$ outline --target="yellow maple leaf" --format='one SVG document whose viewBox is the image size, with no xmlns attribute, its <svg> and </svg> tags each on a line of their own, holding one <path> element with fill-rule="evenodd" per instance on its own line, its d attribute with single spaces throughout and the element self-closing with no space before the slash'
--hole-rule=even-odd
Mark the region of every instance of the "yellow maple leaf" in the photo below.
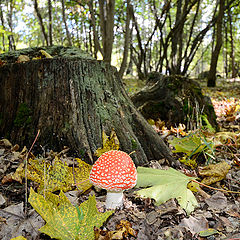
<svg viewBox="0 0 240 240">
<path fill-rule="evenodd" d="M 65 192 L 70 190 L 77 186 L 79 190 L 83 192 L 90 188 L 93 185 L 88 181 L 91 168 L 91 165 L 88 164 L 77 158 L 78 167 L 68 167 L 66 163 L 62 162 L 59 158 L 55 157 L 54 161 L 51 163 L 43 159 L 29 159 L 27 169 L 27 178 L 39 184 L 38 192 L 53 192 L 59 190 L 61 190 Z M 20 164 L 18 168 L 12 177 L 12 179 L 20 182 L 25 176 L 25 168 L 23 164 Z"/>
<path fill-rule="evenodd" d="M 111 150 L 118 150 L 119 148 L 119 141 L 116 134 L 114 130 L 112 130 L 109 138 L 103 130 L 102 135 L 103 146 L 102 148 L 98 148 L 95 153 L 94 155 L 98 157 L 99 157 L 104 153 Z"/>
<path fill-rule="evenodd" d="M 94 240 L 94 226 L 100 228 L 109 216 L 113 214 L 113 211 L 106 211 L 103 213 L 101 213 L 97 210 L 95 196 L 89 196 L 88 200 L 82 203 L 78 206 L 73 206 L 64 193 L 61 190 L 59 196 L 52 193 L 47 193 L 45 197 L 37 193 L 31 188 L 29 197 L 28 201 L 32 206 L 41 216 L 46 222 L 44 226 L 39 229 L 39 231 L 46 234 L 52 238 L 62 240 L 78 239 L 81 240 Z"/>
</svg>

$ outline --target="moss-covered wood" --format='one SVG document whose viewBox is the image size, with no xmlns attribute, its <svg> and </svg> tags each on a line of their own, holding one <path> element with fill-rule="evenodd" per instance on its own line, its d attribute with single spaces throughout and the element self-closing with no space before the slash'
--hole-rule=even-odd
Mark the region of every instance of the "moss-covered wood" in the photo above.
<svg viewBox="0 0 240 240">
<path fill-rule="evenodd" d="M 167 76 L 154 72 L 149 77 L 147 86 L 132 96 L 131 98 L 135 105 L 145 118 L 160 119 L 165 121 L 168 127 L 175 126 L 179 123 L 185 123 L 188 127 L 188 129 L 192 129 L 196 128 L 200 125 L 206 124 L 206 119 L 217 131 L 218 127 L 216 120 L 216 115 L 212 104 L 210 98 L 203 95 L 200 86 L 194 81 L 186 77 L 180 76 Z"/>
<path fill-rule="evenodd" d="M 140 165 L 144 164 L 151 159 L 159 159 L 164 157 L 172 161 L 171 153 L 160 137 L 154 131 L 151 127 L 137 110 L 127 95 L 119 78 L 116 69 L 103 62 L 92 59 L 79 56 L 72 57 L 64 56 L 56 56 L 52 59 L 33 60 L 23 63 L 12 63 L 4 65 L 0 69 L 0 87 L 1 91 L 0 100 L 0 110 L 1 116 L 0 137 L 9 137 L 12 142 L 31 146 L 38 128 L 41 132 L 37 144 L 49 149 L 60 150 L 66 145 L 76 152 L 78 156 L 90 162 L 95 160 L 94 153 L 98 147 L 102 147 L 102 133 L 103 129 L 108 135 L 114 127 L 120 142 L 120 149 L 129 153 L 135 151 L 132 156 L 136 164 Z"/>
</svg>

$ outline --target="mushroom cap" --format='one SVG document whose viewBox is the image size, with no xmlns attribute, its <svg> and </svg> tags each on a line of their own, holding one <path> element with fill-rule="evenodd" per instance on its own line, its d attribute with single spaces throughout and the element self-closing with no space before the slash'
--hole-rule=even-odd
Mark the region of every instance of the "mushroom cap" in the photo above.
<svg viewBox="0 0 240 240">
<path fill-rule="evenodd" d="M 122 151 L 113 150 L 103 153 L 97 160 L 93 166 L 90 173 L 90 181 L 96 186 L 107 190 L 114 191 L 121 191 L 132 188 L 136 185 L 137 179 L 137 173 L 135 165 L 130 156 L 126 153 Z"/>
</svg>

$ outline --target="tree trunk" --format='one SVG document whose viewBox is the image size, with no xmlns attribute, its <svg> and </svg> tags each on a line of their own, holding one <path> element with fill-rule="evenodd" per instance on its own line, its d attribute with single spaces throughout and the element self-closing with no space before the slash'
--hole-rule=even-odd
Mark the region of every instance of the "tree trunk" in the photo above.
<svg viewBox="0 0 240 240">
<path fill-rule="evenodd" d="M 95 12 L 93 4 L 93 0 L 91 0 L 87 3 L 89 8 L 90 14 L 90 21 L 92 28 L 93 34 L 94 50 L 94 57 L 97 58 L 97 55 L 98 51 L 100 52 L 103 57 L 104 53 L 103 55 L 103 49 L 101 47 L 98 37 L 98 33 L 97 29 L 95 16 Z"/>
<path fill-rule="evenodd" d="M 116 69 L 103 61 L 98 61 L 72 48 L 53 47 L 44 49 L 49 53 L 58 57 L 51 59 L 45 59 L 12 64 L 8 64 L 0 68 L 0 88 L 2 92 L 0 96 L 0 123 L 0 136 L 9 138 L 18 144 L 30 146 L 38 129 L 41 131 L 37 144 L 55 150 L 60 150 L 66 145 L 76 152 L 78 156 L 90 162 L 95 161 L 94 153 L 98 147 L 102 147 L 102 133 L 103 129 L 108 135 L 114 127 L 120 143 L 120 149 L 128 153 L 136 151 L 131 155 L 137 165 L 142 165 L 151 159 L 167 158 L 169 162 L 173 163 L 170 151 L 163 141 L 135 108 L 125 91 Z M 21 54 L 33 56 L 39 48 L 37 49 L 27 49 L 23 51 L 17 51 L 9 55 L 3 55 L 4 59 L 12 62 Z M 12 56 L 16 57 L 11 60 Z"/>
<path fill-rule="evenodd" d="M 8 17 L 7 19 L 9 27 L 9 29 L 12 33 L 13 31 L 13 12 L 14 8 L 13 4 L 14 4 L 12 0 L 9 3 L 8 13 Z M 9 34 L 11 35 L 8 35 L 9 45 L 9 51 L 16 50 L 16 47 L 14 38 L 13 34 Z"/>
<path fill-rule="evenodd" d="M 38 20 L 42 31 L 43 37 L 44 35 L 44 40 L 45 40 L 47 47 L 49 44 L 48 37 L 45 29 L 41 13 L 40 12 L 38 7 L 38 3 L 37 0 L 34 0 L 34 8 L 37 15 Z"/>
<path fill-rule="evenodd" d="M 5 38 L 4 31 L 6 30 L 5 23 L 2 10 L 2 1 L 0 1 L 0 16 L 2 27 L 3 32 L 1 33 L 2 37 L 2 49 L 4 53 L 6 51 L 5 44 Z"/>
<path fill-rule="evenodd" d="M 99 0 L 99 11 L 100 17 L 99 15 L 100 20 L 100 24 L 102 40 L 103 52 L 103 60 L 109 63 L 111 63 L 112 50 L 113 46 L 114 38 L 114 22 L 115 4 L 115 0 L 108 0 L 110 1 L 103 0 Z"/>
<path fill-rule="evenodd" d="M 72 42 L 70 33 L 68 27 L 65 14 L 65 0 L 63 0 L 61 1 L 62 5 L 62 10 L 63 20 L 65 27 L 67 38 L 69 47 L 70 46 L 72 46 Z"/>
<path fill-rule="evenodd" d="M 52 46 L 53 44 L 53 38 L 52 23 L 52 19 L 53 21 L 52 14 L 52 4 L 51 0 L 48 0 L 48 10 L 49 22 L 48 27 L 49 31 L 48 29 L 49 35 L 48 33 L 49 37 L 49 45 Z"/>
<path fill-rule="evenodd" d="M 217 20 L 216 41 L 216 45 L 212 54 L 210 68 L 208 78 L 207 86 L 210 87 L 215 87 L 216 85 L 216 72 L 218 59 L 219 55 L 222 45 L 222 26 L 224 14 L 224 5 L 225 1 L 224 0 L 220 0 L 219 5 L 219 11 Z"/>
<path fill-rule="evenodd" d="M 230 38 L 231 49 L 230 54 L 231 59 L 232 71 L 232 78 L 236 78 L 237 76 L 237 72 L 235 66 L 235 47 L 234 45 L 233 30 L 232 13 L 231 11 L 233 10 L 229 9 L 228 10 L 228 16 L 229 22 Z"/>
<path fill-rule="evenodd" d="M 126 18 L 125 33 L 124 46 L 123 57 L 121 65 L 119 72 L 120 79 L 121 78 L 122 78 L 126 69 L 128 56 L 130 40 L 130 25 L 131 15 L 132 17 L 131 11 L 133 11 L 133 7 L 130 2 L 130 0 L 127 0 L 127 11 Z"/>
</svg>

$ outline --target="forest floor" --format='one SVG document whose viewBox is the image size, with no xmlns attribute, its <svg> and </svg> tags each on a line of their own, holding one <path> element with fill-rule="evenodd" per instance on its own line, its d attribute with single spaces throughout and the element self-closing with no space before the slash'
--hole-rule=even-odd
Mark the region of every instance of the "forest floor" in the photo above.
<svg viewBox="0 0 240 240">
<path fill-rule="evenodd" d="M 158 206 L 155 205 L 153 200 L 149 198 L 144 199 L 136 196 L 133 189 L 125 192 L 124 208 L 116 210 L 108 219 L 101 229 L 95 229 L 96 239 L 106 240 L 109 239 L 132 239 L 145 240 L 150 239 L 155 240 L 168 239 L 192 239 L 205 240 L 224 239 L 233 240 L 240 239 L 240 195 L 232 192 L 240 192 L 240 88 L 240 82 L 236 81 L 229 81 L 229 82 L 218 80 L 218 87 L 211 89 L 205 88 L 205 82 L 201 83 L 204 94 L 210 96 L 215 109 L 220 127 L 220 134 L 216 137 L 215 133 L 210 133 L 219 141 L 213 150 L 214 158 L 210 161 L 217 170 L 217 164 L 224 162 L 228 164 L 229 168 L 223 171 L 225 174 L 211 184 L 212 189 L 201 185 L 194 193 L 198 203 L 198 207 L 188 215 L 184 209 L 180 207 L 176 199 L 172 199 Z M 0 140 L 0 180 L 2 181 L 0 187 L 0 239 L 7 240 L 21 235 L 29 239 L 37 239 L 41 240 L 52 239 L 37 230 L 45 224 L 44 220 L 34 211 L 28 202 L 28 213 L 26 218 L 26 188 L 25 184 L 12 179 L 12 175 L 23 161 L 26 151 L 17 145 L 11 144 L 8 140 Z M 78 190 L 68 191 L 67 195 L 72 204 L 79 204 L 88 199 L 90 195 L 95 194 L 97 203 L 97 207 L 100 212 L 104 212 L 104 204 L 106 192 L 104 190 L 100 191 L 91 188 L 81 195 Z M 177 170 L 190 176 L 194 176 L 200 181 L 205 177 L 200 174 L 200 170 L 206 166 L 207 158 L 201 155 L 201 160 L 194 163 L 187 164 L 187 161 L 182 161 Z M 164 138 L 167 144 L 173 149 L 168 140 L 174 137 L 184 135 L 186 130 L 180 127 L 174 130 L 164 129 Z M 159 169 L 168 169 L 165 159 L 157 159 L 150 162 L 148 167 Z M 73 158 L 69 156 L 63 151 L 61 155 L 65 162 L 71 165 Z M 184 155 L 181 153 L 175 153 L 174 156 L 177 162 Z M 27 188 L 32 187 L 36 189 L 36 183 L 30 181 Z M 60 154 L 51 152 L 48 156 L 52 155 L 55 156 Z M 121 220 L 127 220 L 120 226 L 119 224 Z M 218 174 L 212 170 L 211 175 Z M 163 134 L 160 128 L 159 135 Z M 136 91 L 136 86 L 131 91 Z"/>
</svg>

